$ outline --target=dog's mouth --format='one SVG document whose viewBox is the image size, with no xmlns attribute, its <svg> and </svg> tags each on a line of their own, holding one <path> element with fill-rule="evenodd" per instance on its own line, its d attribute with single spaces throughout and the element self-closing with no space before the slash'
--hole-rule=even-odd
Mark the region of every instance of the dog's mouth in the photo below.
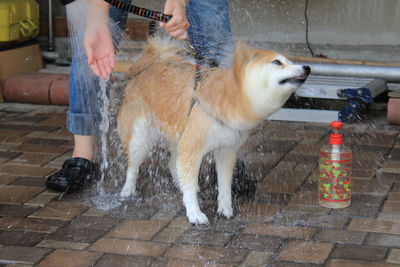
<svg viewBox="0 0 400 267">
<path fill-rule="evenodd" d="M 302 84 L 306 81 L 307 77 L 308 76 L 299 76 L 297 77 L 293 77 L 284 79 L 279 82 L 279 84 L 283 85 L 284 84 L 290 83 L 291 84 L 298 84 L 298 85 Z"/>
<path fill-rule="evenodd" d="M 292 77 L 287 78 L 280 81 L 279 84 L 283 85 L 284 84 L 293 84 L 298 86 L 304 83 L 308 77 L 311 71 L 311 68 L 308 66 L 302 66 L 303 70 L 303 74 L 298 76 Z"/>
</svg>

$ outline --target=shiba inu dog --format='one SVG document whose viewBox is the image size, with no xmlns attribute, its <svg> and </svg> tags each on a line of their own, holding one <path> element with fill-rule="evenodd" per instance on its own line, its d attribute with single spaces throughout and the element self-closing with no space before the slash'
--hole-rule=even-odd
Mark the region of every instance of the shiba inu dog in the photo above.
<svg viewBox="0 0 400 267">
<path fill-rule="evenodd" d="M 228 218 L 233 215 L 231 185 L 234 166 L 238 149 L 245 141 L 251 130 L 273 113 L 283 106 L 291 94 L 304 83 L 310 72 L 309 66 L 295 65 L 282 55 L 272 51 L 254 49 L 242 43 L 238 43 L 235 48 L 232 67 L 230 69 L 214 68 L 206 70 L 202 74 L 196 90 L 194 90 L 195 66 L 188 58 L 184 48 L 175 41 L 157 38 L 153 38 L 145 45 L 141 54 L 130 68 L 131 80 L 125 89 L 125 94 L 118 117 L 118 129 L 124 149 L 128 158 L 128 165 L 126 181 L 121 192 L 122 197 L 130 197 L 135 191 L 139 167 L 155 143 L 162 139 L 166 142 L 171 154 L 168 166 L 183 195 L 183 201 L 188 219 L 193 224 L 208 224 L 208 218 L 200 209 L 197 198 L 199 169 L 203 156 L 213 150 L 218 179 L 218 212 Z"/>
</svg>

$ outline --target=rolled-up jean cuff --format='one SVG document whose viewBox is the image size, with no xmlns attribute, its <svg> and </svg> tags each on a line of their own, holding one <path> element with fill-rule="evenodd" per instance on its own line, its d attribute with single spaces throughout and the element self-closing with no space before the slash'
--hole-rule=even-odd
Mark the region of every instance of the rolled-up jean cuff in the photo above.
<svg viewBox="0 0 400 267">
<path fill-rule="evenodd" d="M 98 130 L 98 126 L 101 119 L 101 118 L 100 114 L 90 114 L 74 113 L 68 112 L 67 117 L 67 127 L 70 132 L 74 134 L 81 135 L 98 135 L 99 131 Z"/>
</svg>

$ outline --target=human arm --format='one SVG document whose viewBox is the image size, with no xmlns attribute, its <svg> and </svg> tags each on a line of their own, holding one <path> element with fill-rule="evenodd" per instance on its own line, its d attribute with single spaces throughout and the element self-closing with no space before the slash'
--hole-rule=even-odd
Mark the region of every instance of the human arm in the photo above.
<svg viewBox="0 0 400 267">
<path fill-rule="evenodd" d="M 166 0 L 164 8 L 164 13 L 168 15 L 172 15 L 171 19 L 168 23 L 160 22 L 160 26 L 164 28 L 169 34 L 177 39 L 188 39 L 187 29 L 189 28 L 189 23 L 186 14 L 186 6 L 189 0 Z"/>
<path fill-rule="evenodd" d="M 109 5 L 105 2 L 101 0 L 88 0 L 90 7 L 87 19 L 87 22 L 84 40 L 84 45 L 87 56 L 89 66 L 95 74 L 104 78 L 107 78 L 112 71 L 114 64 L 114 47 L 108 23 Z"/>
<path fill-rule="evenodd" d="M 71 8 L 87 8 L 86 23 L 84 31 L 84 38 L 83 43 L 87 57 L 88 64 L 95 74 L 104 78 L 107 78 L 112 71 L 114 64 L 114 48 L 112 38 L 109 27 L 109 20 L 108 16 L 109 12 L 109 4 L 102 0 L 87 0 L 84 2 L 76 2 L 72 4 L 76 0 L 58 0 L 64 5 L 71 4 Z"/>
</svg>

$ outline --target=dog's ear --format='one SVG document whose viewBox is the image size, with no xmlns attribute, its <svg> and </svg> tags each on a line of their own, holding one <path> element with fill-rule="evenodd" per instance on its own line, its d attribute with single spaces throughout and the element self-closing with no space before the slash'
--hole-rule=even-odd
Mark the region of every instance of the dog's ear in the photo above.
<svg viewBox="0 0 400 267">
<path fill-rule="evenodd" d="M 235 79 L 238 84 L 242 83 L 243 72 L 245 67 L 249 61 L 250 57 L 250 52 L 251 48 L 243 41 L 241 40 L 236 43 L 234 54 L 233 65 L 233 71 Z"/>
</svg>

